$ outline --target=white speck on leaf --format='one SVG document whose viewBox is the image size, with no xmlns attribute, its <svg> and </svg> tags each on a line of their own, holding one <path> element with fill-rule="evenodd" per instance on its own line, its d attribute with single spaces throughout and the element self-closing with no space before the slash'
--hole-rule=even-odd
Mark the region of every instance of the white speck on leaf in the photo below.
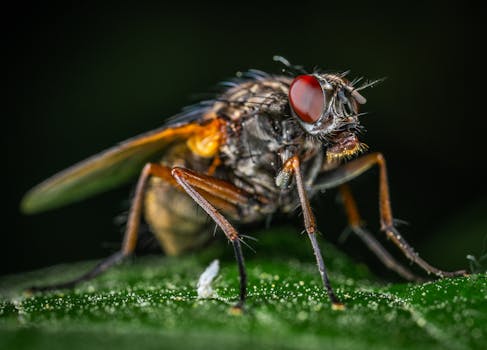
<svg viewBox="0 0 487 350">
<path fill-rule="evenodd" d="M 219 271 L 219 261 L 214 259 L 201 275 L 198 282 L 197 287 L 198 298 L 201 299 L 211 298 L 214 294 L 214 290 L 212 289 L 211 284 L 213 280 L 217 275 Z"/>
</svg>

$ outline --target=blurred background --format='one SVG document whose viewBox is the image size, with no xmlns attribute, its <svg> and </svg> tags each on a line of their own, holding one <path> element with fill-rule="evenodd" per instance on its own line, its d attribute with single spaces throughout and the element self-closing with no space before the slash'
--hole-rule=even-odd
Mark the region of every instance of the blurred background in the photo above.
<svg viewBox="0 0 487 350">
<path fill-rule="evenodd" d="M 483 60 L 477 55 L 473 33 L 477 32 L 467 2 L 437 1 L 401 4 L 395 2 L 373 3 L 351 0 L 341 3 L 328 1 L 310 2 L 302 1 L 293 6 L 277 4 L 271 6 L 242 2 L 219 8 L 185 2 L 180 6 L 119 3 L 115 6 L 78 4 L 50 5 L 23 5 L 5 10 L 6 41 L 7 112 L 2 136 L 7 166 L 3 173 L 3 209 L 0 274 L 19 272 L 59 263 L 105 257 L 121 243 L 121 228 L 113 219 L 126 209 L 131 185 L 61 209 L 33 216 L 19 214 L 18 204 L 25 191 L 50 175 L 122 140 L 156 127 L 184 106 L 198 101 L 198 96 L 212 90 L 217 82 L 233 77 L 235 72 L 252 68 L 278 73 L 282 67 L 271 59 L 276 53 L 309 69 L 317 66 L 329 70 L 352 70 L 350 77 L 363 76 L 372 79 L 387 77 L 384 83 L 362 92 L 369 101 L 362 110 L 369 113 L 362 120 L 368 131 L 363 138 L 372 151 L 383 151 L 388 162 L 393 209 L 396 217 L 410 223 L 400 229 L 422 255 L 440 268 L 467 268 L 466 254 L 481 255 L 487 234 L 487 208 L 484 141 L 485 114 L 476 74 Z M 346 224 L 334 190 L 313 201 L 324 239 L 336 242 Z M 377 203 L 377 170 L 372 170 L 352 183 L 367 226 L 380 236 Z M 359 261 L 367 262 L 379 274 L 387 274 L 359 242 L 351 236 L 342 248 Z M 296 236 L 300 231 L 300 217 L 289 220 L 296 225 Z"/>
</svg>

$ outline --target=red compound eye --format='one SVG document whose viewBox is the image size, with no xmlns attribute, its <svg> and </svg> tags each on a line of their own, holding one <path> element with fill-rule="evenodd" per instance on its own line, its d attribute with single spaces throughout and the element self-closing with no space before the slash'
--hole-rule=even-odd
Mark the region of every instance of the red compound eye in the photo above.
<svg viewBox="0 0 487 350">
<path fill-rule="evenodd" d="M 323 112 L 325 101 L 324 94 L 320 84 L 316 77 L 309 75 L 302 75 L 295 78 L 291 84 L 289 90 L 289 98 L 290 104 L 296 115 L 303 121 L 307 123 L 314 123 L 319 119 Z"/>
</svg>

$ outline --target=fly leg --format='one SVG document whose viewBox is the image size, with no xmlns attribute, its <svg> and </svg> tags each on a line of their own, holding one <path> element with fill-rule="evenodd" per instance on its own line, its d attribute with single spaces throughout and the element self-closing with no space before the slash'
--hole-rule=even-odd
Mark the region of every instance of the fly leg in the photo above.
<svg viewBox="0 0 487 350">
<path fill-rule="evenodd" d="M 381 229 L 386 235 L 402 252 L 406 257 L 426 271 L 429 275 L 431 273 L 439 277 L 450 277 L 466 275 L 466 271 L 462 270 L 450 272 L 441 270 L 431 265 L 421 258 L 407 242 L 397 230 L 394 226 L 389 194 L 386 165 L 384 157 L 381 153 L 372 153 L 345 164 L 333 170 L 325 172 L 319 175 L 315 183 L 315 190 L 321 190 L 338 186 L 347 182 L 360 175 L 376 164 L 379 168 L 379 204 L 381 225 Z"/>
<path fill-rule="evenodd" d="M 334 292 L 328 277 L 327 271 L 316 237 L 317 230 L 316 221 L 310 205 L 308 197 L 305 188 L 300 168 L 300 162 L 298 156 L 293 156 L 285 162 L 282 171 L 288 174 L 294 174 L 299 198 L 303 213 L 305 229 L 311 242 L 312 248 L 313 249 L 317 264 L 324 286 L 328 294 L 328 296 L 332 304 L 332 308 L 336 310 L 340 310 L 344 309 L 344 305 L 338 299 Z"/>
<path fill-rule="evenodd" d="M 164 179 L 172 179 L 169 171 L 165 171 L 157 164 L 148 163 L 143 169 L 140 176 L 137 184 L 135 193 L 130 210 L 121 250 L 111 255 L 99 263 L 91 270 L 75 279 L 60 283 L 42 286 L 34 286 L 28 289 L 33 292 L 73 288 L 80 283 L 91 280 L 104 272 L 111 267 L 119 263 L 133 253 L 135 249 L 137 240 L 144 193 L 148 178 L 152 175 L 160 177 Z"/>
<path fill-rule="evenodd" d="M 241 309 L 245 303 L 247 281 L 243 256 L 239 237 L 236 230 L 215 207 L 215 205 L 230 214 L 238 215 L 238 206 L 247 205 L 252 198 L 248 193 L 225 181 L 201 174 L 182 168 L 170 168 L 156 163 L 147 163 L 143 169 L 138 181 L 128 220 L 121 250 L 104 260 L 87 273 L 73 280 L 57 284 L 30 288 L 31 291 L 45 291 L 59 289 L 72 288 L 82 282 L 92 279 L 132 254 L 135 249 L 142 210 L 143 198 L 149 176 L 155 176 L 160 178 L 191 196 L 215 221 L 222 229 L 232 243 L 238 265 L 240 277 L 240 298 L 236 308 Z"/>
<path fill-rule="evenodd" d="M 340 195 L 342 199 L 344 208 L 347 216 L 349 226 L 352 232 L 356 234 L 363 242 L 379 259 L 385 266 L 392 270 L 405 279 L 411 281 L 422 281 L 423 279 L 412 273 L 409 269 L 398 262 L 382 245 L 379 241 L 364 228 L 363 222 L 358 211 L 356 202 L 352 194 L 350 187 L 346 184 L 339 186 Z"/>
<path fill-rule="evenodd" d="M 171 173 L 174 178 L 182 188 L 216 223 L 221 228 L 228 239 L 232 243 L 238 267 L 240 279 L 240 291 L 239 300 L 234 308 L 241 311 L 245 302 L 247 291 L 247 278 L 240 240 L 239 234 L 233 226 L 210 201 L 212 197 L 225 201 L 229 204 L 237 205 L 247 203 L 250 198 L 244 191 L 227 182 L 183 168 L 175 167 Z"/>
</svg>

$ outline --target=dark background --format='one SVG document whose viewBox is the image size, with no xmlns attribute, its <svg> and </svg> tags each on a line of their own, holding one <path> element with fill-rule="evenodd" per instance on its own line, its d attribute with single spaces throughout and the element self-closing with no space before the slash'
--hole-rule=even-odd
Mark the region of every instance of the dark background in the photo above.
<svg viewBox="0 0 487 350">
<path fill-rule="evenodd" d="M 439 1 L 423 4 L 373 3 L 349 0 L 341 4 L 325 1 L 310 3 L 302 1 L 291 7 L 283 4 L 268 5 L 240 2 L 229 7 L 213 7 L 185 2 L 180 6 L 118 4 L 114 6 L 70 4 L 61 6 L 23 4 L 4 11 L 7 101 L 2 140 L 6 151 L 3 208 L 0 274 L 11 273 L 59 263 L 106 256 L 120 244 L 121 234 L 113 219 L 125 209 L 130 190 L 128 186 L 62 209 L 33 216 L 22 216 L 18 210 L 18 203 L 27 189 L 55 172 L 124 139 L 159 126 L 165 118 L 178 112 L 180 108 L 197 100 L 197 94 L 207 92 L 218 82 L 233 76 L 236 71 L 254 68 L 277 73 L 281 67 L 271 60 L 276 53 L 310 69 L 315 65 L 332 70 L 352 70 L 351 77 L 363 75 L 371 79 L 388 77 L 384 83 L 363 92 L 369 101 L 362 109 L 370 113 L 362 119 L 368 131 L 363 140 L 375 151 L 383 151 L 388 161 L 393 208 L 397 217 L 411 222 L 401 230 L 424 256 L 443 268 L 467 267 L 466 254 L 480 255 L 487 232 L 485 176 L 485 116 L 481 80 L 477 75 L 483 61 L 478 55 L 475 35 L 479 28 L 474 24 L 468 3 Z M 363 214 L 373 232 L 378 230 L 377 195 L 377 173 L 375 169 L 353 183 Z M 325 238 L 334 241 L 346 225 L 341 209 L 335 205 L 335 192 L 314 202 Z M 355 239 L 349 239 L 344 249 L 362 261 L 375 261 Z"/>
</svg>

